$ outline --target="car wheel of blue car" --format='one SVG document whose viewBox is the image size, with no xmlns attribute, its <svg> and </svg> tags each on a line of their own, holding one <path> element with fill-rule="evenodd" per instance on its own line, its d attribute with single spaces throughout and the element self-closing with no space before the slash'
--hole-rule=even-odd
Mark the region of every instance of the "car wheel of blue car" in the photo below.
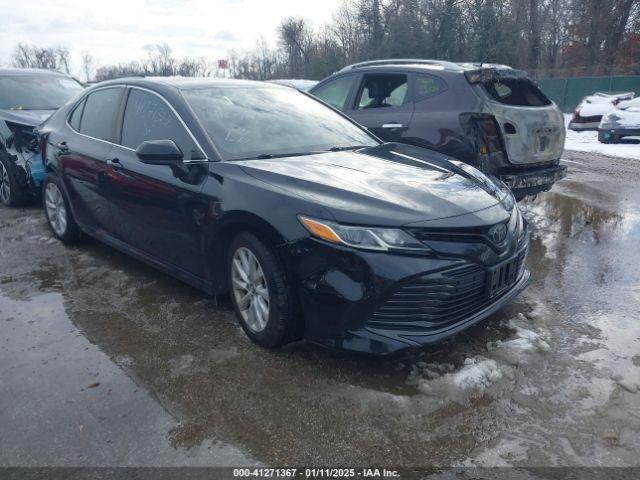
<svg viewBox="0 0 640 480">
<path fill-rule="evenodd" d="M 27 199 L 27 198 L 17 178 L 17 168 L 13 162 L 4 155 L 0 153 L 0 202 L 7 206 L 17 206 L 23 204 Z"/>
</svg>

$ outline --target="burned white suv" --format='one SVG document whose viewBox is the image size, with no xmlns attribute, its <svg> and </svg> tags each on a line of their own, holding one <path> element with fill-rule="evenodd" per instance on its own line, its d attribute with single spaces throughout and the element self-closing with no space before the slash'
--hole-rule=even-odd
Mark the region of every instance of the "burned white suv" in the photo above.
<svg viewBox="0 0 640 480">
<path fill-rule="evenodd" d="M 518 199 L 550 189 L 555 182 L 566 176 L 566 167 L 559 164 L 565 141 L 564 119 L 560 109 L 540 91 L 534 80 L 524 72 L 500 65 L 455 63 L 429 60 L 374 60 L 351 65 L 320 82 L 310 92 L 369 129 L 385 141 L 407 143 L 428 148 L 450 155 L 502 180 Z"/>
</svg>

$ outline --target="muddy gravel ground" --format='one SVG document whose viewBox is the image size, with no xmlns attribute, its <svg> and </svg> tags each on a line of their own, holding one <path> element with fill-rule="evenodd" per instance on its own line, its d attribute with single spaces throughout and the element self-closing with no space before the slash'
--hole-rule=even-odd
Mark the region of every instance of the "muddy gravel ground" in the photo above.
<svg viewBox="0 0 640 480">
<path fill-rule="evenodd" d="M 0 209 L 0 465 L 109 466 L 132 465 L 284 465 L 503 466 L 640 466 L 640 162 L 566 151 L 565 158 L 571 174 L 551 191 L 521 205 L 533 228 L 529 264 L 534 279 L 529 289 L 509 306 L 480 325 L 437 347 L 389 358 L 372 358 L 327 350 L 301 342 L 278 351 L 265 351 L 249 343 L 235 321 L 227 298 L 210 297 L 90 239 L 70 248 L 53 239 L 40 208 Z"/>
</svg>

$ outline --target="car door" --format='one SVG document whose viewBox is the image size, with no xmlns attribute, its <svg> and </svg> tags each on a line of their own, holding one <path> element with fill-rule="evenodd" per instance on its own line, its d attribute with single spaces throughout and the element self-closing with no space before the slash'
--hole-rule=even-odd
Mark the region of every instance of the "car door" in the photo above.
<svg viewBox="0 0 640 480">
<path fill-rule="evenodd" d="M 109 170 L 106 164 L 106 159 L 113 146 L 117 116 L 121 105 L 123 87 L 114 86 L 96 90 L 88 94 L 72 111 L 62 132 L 51 138 L 52 147 L 58 159 L 64 183 L 72 202 L 77 221 L 84 226 L 95 230 L 110 231 L 115 224 L 108 207 L 107 191 Z"/>
<path fill-rule="evenodd" d="M 208 205 L 199 195 L 208 171 L 206 163 L 185 164 L 183 168 L 174 168 L 164 165 L 151 165 L 140 162 L 135 150 L 145 141 L 160 140 L 173 140 L 183 153 L 185 160 L 205 160 L 202 150 L 168 102 L 156 92 L 132 86 L 128 91 L 127 98 L 122 117 L 121 130 L 118 143 L 109 154 L 108 163 L 111 170 L 110 198 L 113 215 L 120 219 L 115 236 L 150 259 L 199 277 L 203 274 L 203 262 L 202 229 Z"/>
<path fill-rule="evenodd" d="M 364 73 L 362 77 L 354 99 L 350 106 L 344 110 L 347 115 L 370 130 L 384 141 L 401 141 L 409 127 L 413 114 L 413 104 L 411 100 L 412 89 L 409 80 L 409 76 L 405 73 Z"/>
</svg>

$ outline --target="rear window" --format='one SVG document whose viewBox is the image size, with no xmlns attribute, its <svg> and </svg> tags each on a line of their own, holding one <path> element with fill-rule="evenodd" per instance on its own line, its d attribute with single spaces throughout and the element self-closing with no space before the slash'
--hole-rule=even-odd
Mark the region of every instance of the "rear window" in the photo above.
<svg viewBox="0 0 640 480">
<path fill-rule="evenodd" d="M 519 79 L 503 79 L 501 80 L 494 79 L 480 83 L 482 87 L 491 98 L 503 104 L 517 106 L 537 107 L 550 105 L 551 101 L 541 92 L 537 86 L 527 81 Z"/>
</svg>

